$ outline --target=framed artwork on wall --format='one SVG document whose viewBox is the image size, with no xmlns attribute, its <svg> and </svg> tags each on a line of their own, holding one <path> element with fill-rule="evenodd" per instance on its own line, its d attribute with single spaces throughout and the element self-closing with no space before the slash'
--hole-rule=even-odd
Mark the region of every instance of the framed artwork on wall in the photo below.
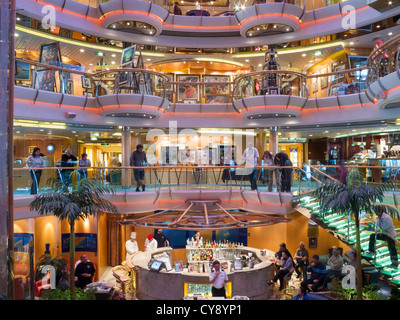
<svg viewBox="0 0 400 320">
<path fill-rule="evenodd" d="M 192 86 L 191 82 L 193 83 L 200 82 L 200 75 L 177 75 L 177 82 L 187 82 L 184 84 L 178 84 L 177 87 L 177 100 L 178 102 L 182 102 L 185 100 L 195 100 L 197 103 L 200 99 L 200 94 L 199 85 L 197 84 L 193 84 Z"/>
<path fill-rule="evenodd" d="M 81 78 L 82 84 L 82 88 L 87 89 L 92 89 L 92 82 L 90 78 L 83 76 Z"/>
<path fill-rule="evenodd" d="M 230 82 L 230 77 L 228 76 L 217 75 L 213 76 L 204 76 L 204 82 L 213 82 L 213 84 L 208 85 L 204 85 L 204 93 L 205 95 L 209 94 L 214 95 L 228 95 L 230 91 L 230 85 L 228 84 L 224 84 L 224 82 Z M 218 84 L 215 82 L 222 82 L 222 84 Z"/>
<path fill-rule="evenodd" d="M 318 91 L 318 83 L 317 79 L 319 78 L 313 77 L 311 80 L 312 88 L 312 92 L 314 93 Z"/>
<path fill-rule="evenodd" d="M 31 81 L 31 68 L 30 64 L 19 61 L 16 61 L 15 80 Z"/>
<path fill-rule="evenodd" d="M 328 87 L 328 77 L 326 76 L 320 78 L 321 80 L 321 89 Z M 326 65 L 325 67 L 324 67 L 320 70 L 321 74 L 326 74 L 328 69 Z"/>
<path fill-rule="evenodd" d="M 217 95 L 210 94 L 206 95 L 205 103 L 209 103 L 218 104 L 228 103 L 229 101 L 229 96 L 227 95 Z"/>
</svg>

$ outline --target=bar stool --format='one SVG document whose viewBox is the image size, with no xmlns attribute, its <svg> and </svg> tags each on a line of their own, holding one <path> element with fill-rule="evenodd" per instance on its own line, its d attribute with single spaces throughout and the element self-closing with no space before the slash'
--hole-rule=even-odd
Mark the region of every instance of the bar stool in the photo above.
<svg viewBox="0 0 400 320">
<path fill-rule="evenodd" d="M 116 278 L 116 282 L 120 285 L 124 296 L 125 298 L 126 292 L 126 287 L 131 281 L 131 277 L 129 277 L 129 271 L 125 266 L 119 265 L 112 269 L 112 273 L 115 278 Z"/>
</svg>

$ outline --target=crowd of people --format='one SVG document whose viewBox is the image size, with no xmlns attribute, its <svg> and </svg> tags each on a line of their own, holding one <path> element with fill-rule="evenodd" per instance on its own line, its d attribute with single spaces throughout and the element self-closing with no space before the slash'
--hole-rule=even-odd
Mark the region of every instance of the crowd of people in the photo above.
<svg viewBox="0 0 400 320">
<path fill-rule="evenodd" d="M 329 257 L 325 265 L 320 259 L 320 256 L 315 254 L 310 259 L 308 251 L 305 247 L 305 243 L 301 241 L 293 257 L 287 248 L 285 243 L 281 243 L 279 249 L 275 254 L 276 262 L 276 272 L 274 278 L 268 282 L 268 286 L 279 282 L 279 291 L 285 289 L 285 281 L 288 281 L 294 273 L 297 279 L 301 279 L 299 296 L 296 298 L 303 299 L 307 292 L 327 291 L 329 285 L 334 279 L 341 280 L 345 275 L 342 271 L 345 261 L 342 256 L 342 249 L 337 247 L 330 248 Z M 352 266 L 356 271 L 357 266 L 356 259 L 356 252 L 353 250 L 346 252 L 347 259 L 347 263 Z"/>
<path fill-rule="evenodd" d="M 230 180 L 243 180 L 243 176 L 250 181 L 251 190 L 258 190 L 257 181 L 262 181 L 263 184 L 267 184 L 269 193 L 273 190 L 274 178 L 278 192 L 291 192 L 292 170 L 292 163 L 285 152 L 278 152 L 275 156 L 269 151 L 264 151 L 261 160 L 258 150 L 250 143 L 248 147 L 244 150 L 243 157 L 245 171 L 243 175 L 233 169 L 224 171 L 222 178 L 223 182 Z M 72 182 L 72 173 L 78 164 L 78 178 L 88 178 L 88 169 L 92 166 L 91 161 L 86 153 L 82 153 L 81 158 L 78 160 L 73 154 L 71 149 L 67 148 L 57 164 L 60 168 L 58 177 L 67 188 Z M 142 144 L 138 144 L 130 156 L 129 165 L 136 168 L 133 169 L 133 175 L 137 185 L 136 192 L 145 191 L 145 170 L 138 167 L 143 167 L 148 166 L 147 156 Z M 31 194 L 37 194 L 42 173 L 41 167 L 44 167 L 44 154 L 40 153 L 40 148 L 35 147 L 26 162 L 27 167 L 31 168 L 30 175 L 32 180 L 31 187 Z M 286 168 L 267 168 L 273 166 L 275 167 L 280 166 Z"/>
<path fill-rule="evenodd" d="M 91 167 L 91 162 L 88 158 L 88 156 L 86 153 L 82 153 L 81 157 L 79 160 L 72 154 L 72 150 L 69 148 L 67 148 L 61 158 L 61 159 L 57 164 L 58 167 L 62 167 L 59 177 L 65 186 L 69 186 L 72 181 L 71 173 L 73 172 L 73 169 L 68 169 L 69 167 L 74 168 L 78 163 L 78 177 L 87 178 L 88 176 L 87 168 Z M 34 147 L 32 153 L 27 157 L 26 165 L 30 168 L 29 172 L 32 180 L 30 193 L 33 195 L 38 194 L 40 181 L 42 173 L 42 168 L 44 167 L 45 161 L 44 159 L 45 155 L 41 153 L 40 147 Z"/>
</svg>

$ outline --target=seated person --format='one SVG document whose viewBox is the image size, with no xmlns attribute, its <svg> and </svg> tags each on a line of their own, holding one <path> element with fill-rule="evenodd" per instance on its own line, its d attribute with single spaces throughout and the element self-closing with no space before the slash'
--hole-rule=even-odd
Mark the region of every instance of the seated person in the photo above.
<svg viewBox="0 0 400 320">
<path fill-rule="evenodd" d="M 282 251 L 281 267 L 275 276 L 268 284 L 269 285 L 270 285 L 275 282 L 279 279 L 280 281 L 280 285 L 279 290 L 283 290 L 283 284 L 285 276 L 292 273 L 294 271 L 293 262 L 292 258 L 287 255 L 286 251 Z"/>
<path fill-rule="evenodd" d="M 293 267 L 294 267 L 293 259 L 291 254 L 287 248 L 285 243 L 281 243 L 279 247 L 279 250 L 275 253 L 275 257 L 277 260 L 277 269 L 281 268 L 280 267 L 281 262 L 282 258 L 282 252 L 285 252 L 287 256 L 291 258 L 292 259 Z"/>
<path fill-rule="evenodd" d="M 318 291 L 318 289 L 323 283 L 326 273 L 326 267 L 323 263 L 319 261 L 319 257 L 318 255 L 314 255 L 310 264 L 308 268 L 307 267 L 307 272 L 311 272 L 311 276 L 310 279 L 306 279 L 301 282 L 301 286 L 308 290 L 308 285 L 311 284 L 311 290 L 314 292 Z"/>
<path fill-rule="evenodd" d="M 336 247 L 334 247 L 332 253 L 333 253 L 331 257 L 329 259 L 327 263 L 329 267 L 329 268 L 326 273 L 323 284 L 324 289 L 326 289 L 328 284 L 332 279 L 336 278 L 340 278 L 342 272 L 342 268 L 344 263 L 343 259 L 340 254 L 340 250 Z"/>
</svg>

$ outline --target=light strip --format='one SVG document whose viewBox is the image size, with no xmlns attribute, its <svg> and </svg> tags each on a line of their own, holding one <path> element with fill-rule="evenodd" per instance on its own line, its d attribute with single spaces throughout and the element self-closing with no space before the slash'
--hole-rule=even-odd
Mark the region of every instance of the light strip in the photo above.
<svg viewBox="0 0 400 320">
<path fill-rule="evenodd" d="M 17 25 L 15 30 L 29 34 L 47 39 L 61 42 L 78 46 L 83 47 L 90 48 L 103 51 L 107 51 L 111 52 L 122 53 L 122 49 L 120 48 L 108 46 L 104 46 L 91 43 L 78 40 L 68 39 L 65 38 L 57 35 L 50 34 L 19 25 Z"/>
<path fill-rule="evenodd" d="M 50 34 L 43 32 L 30 28 L 18 25 L 17 24 L 16 30 L 32 35 L 48 39 L 78 46 L 83 47 L 89 48 L 102 51 L 107 51 L 122 54 L 123 49 L 116 47 L 106 46 L 94 44 L 78 40 L 67 39 L 63 37 L 52 34 Z M 143 56 L 163 57 L 166 55 L 163 53 L 155 52 L 143 50 L 141 52 Z M 139 55 L 139 51 L 136 51 L 135 55 Z"/>
<path fill-rule="evenodd" d="M 207 61 L 213 62 L 217 62 L 229 64 L 236 65 L 242 67 L 245 65 L 242 63 L 237 62 L 230 60 L 220 59 L 212 58 L 198 57 L 193 59 L 196 61 L 204 61 L 209 62 Z"/>
<path fill-rule="evenodd" d="M 400 130 L 396 129 L 379 129 L 379 131 L 371 131 L 357 132 L 349 134 L 340 135 L 333 137 L 336 138 L 341 138 L 355 136 L 370 134 L 374 134 L 386 132 L 397 132 Z"/>
<path fill-rule="evenodd" d="M 301 53 L 307 51 L 312 51 L 322 49 L 324 49 L 337 46 L 342 46 L 344 49 L 345 43 L 341 41 L 336 41 L 334 42 L 330 42 L 323 44 L 305 46 L 297 47 L 294 49 L 278 49 L 277 51 L 279 55 L 285 54 L 296 53 Z"/>
<path fill-rule="evenodd" d="M 297 47 L 293 49 L 294 48 L 284 49 L 277 49 L 278 56 L 279 55 L 295 53 L 301 53 L 307 51 L 312 51 L 316 50 L 329 48 L 341 45 L 340 46 L 344 47 L 345 43 L 341 41 L 336 41 L 334 42 L 329 42 L 324 44 L 312 45 Z M 232 57 L 235 58 L 243 58 L 260 57 L 264 57 L 265 55 L 268 51 L 260 51 L 262 52 L 244 53 L 238 53 L 233 55 Z"/>
<path fill-rule="evenodd" d="M 199 129 L 198 131 L 199 133 L 210 134 L 225 134 L 244 135 L 248 135 L 255 136 L 258 134 L 254 132 L 245 131 L 241 131 L 223 130 L 205 129 Z"/>
</svg>

